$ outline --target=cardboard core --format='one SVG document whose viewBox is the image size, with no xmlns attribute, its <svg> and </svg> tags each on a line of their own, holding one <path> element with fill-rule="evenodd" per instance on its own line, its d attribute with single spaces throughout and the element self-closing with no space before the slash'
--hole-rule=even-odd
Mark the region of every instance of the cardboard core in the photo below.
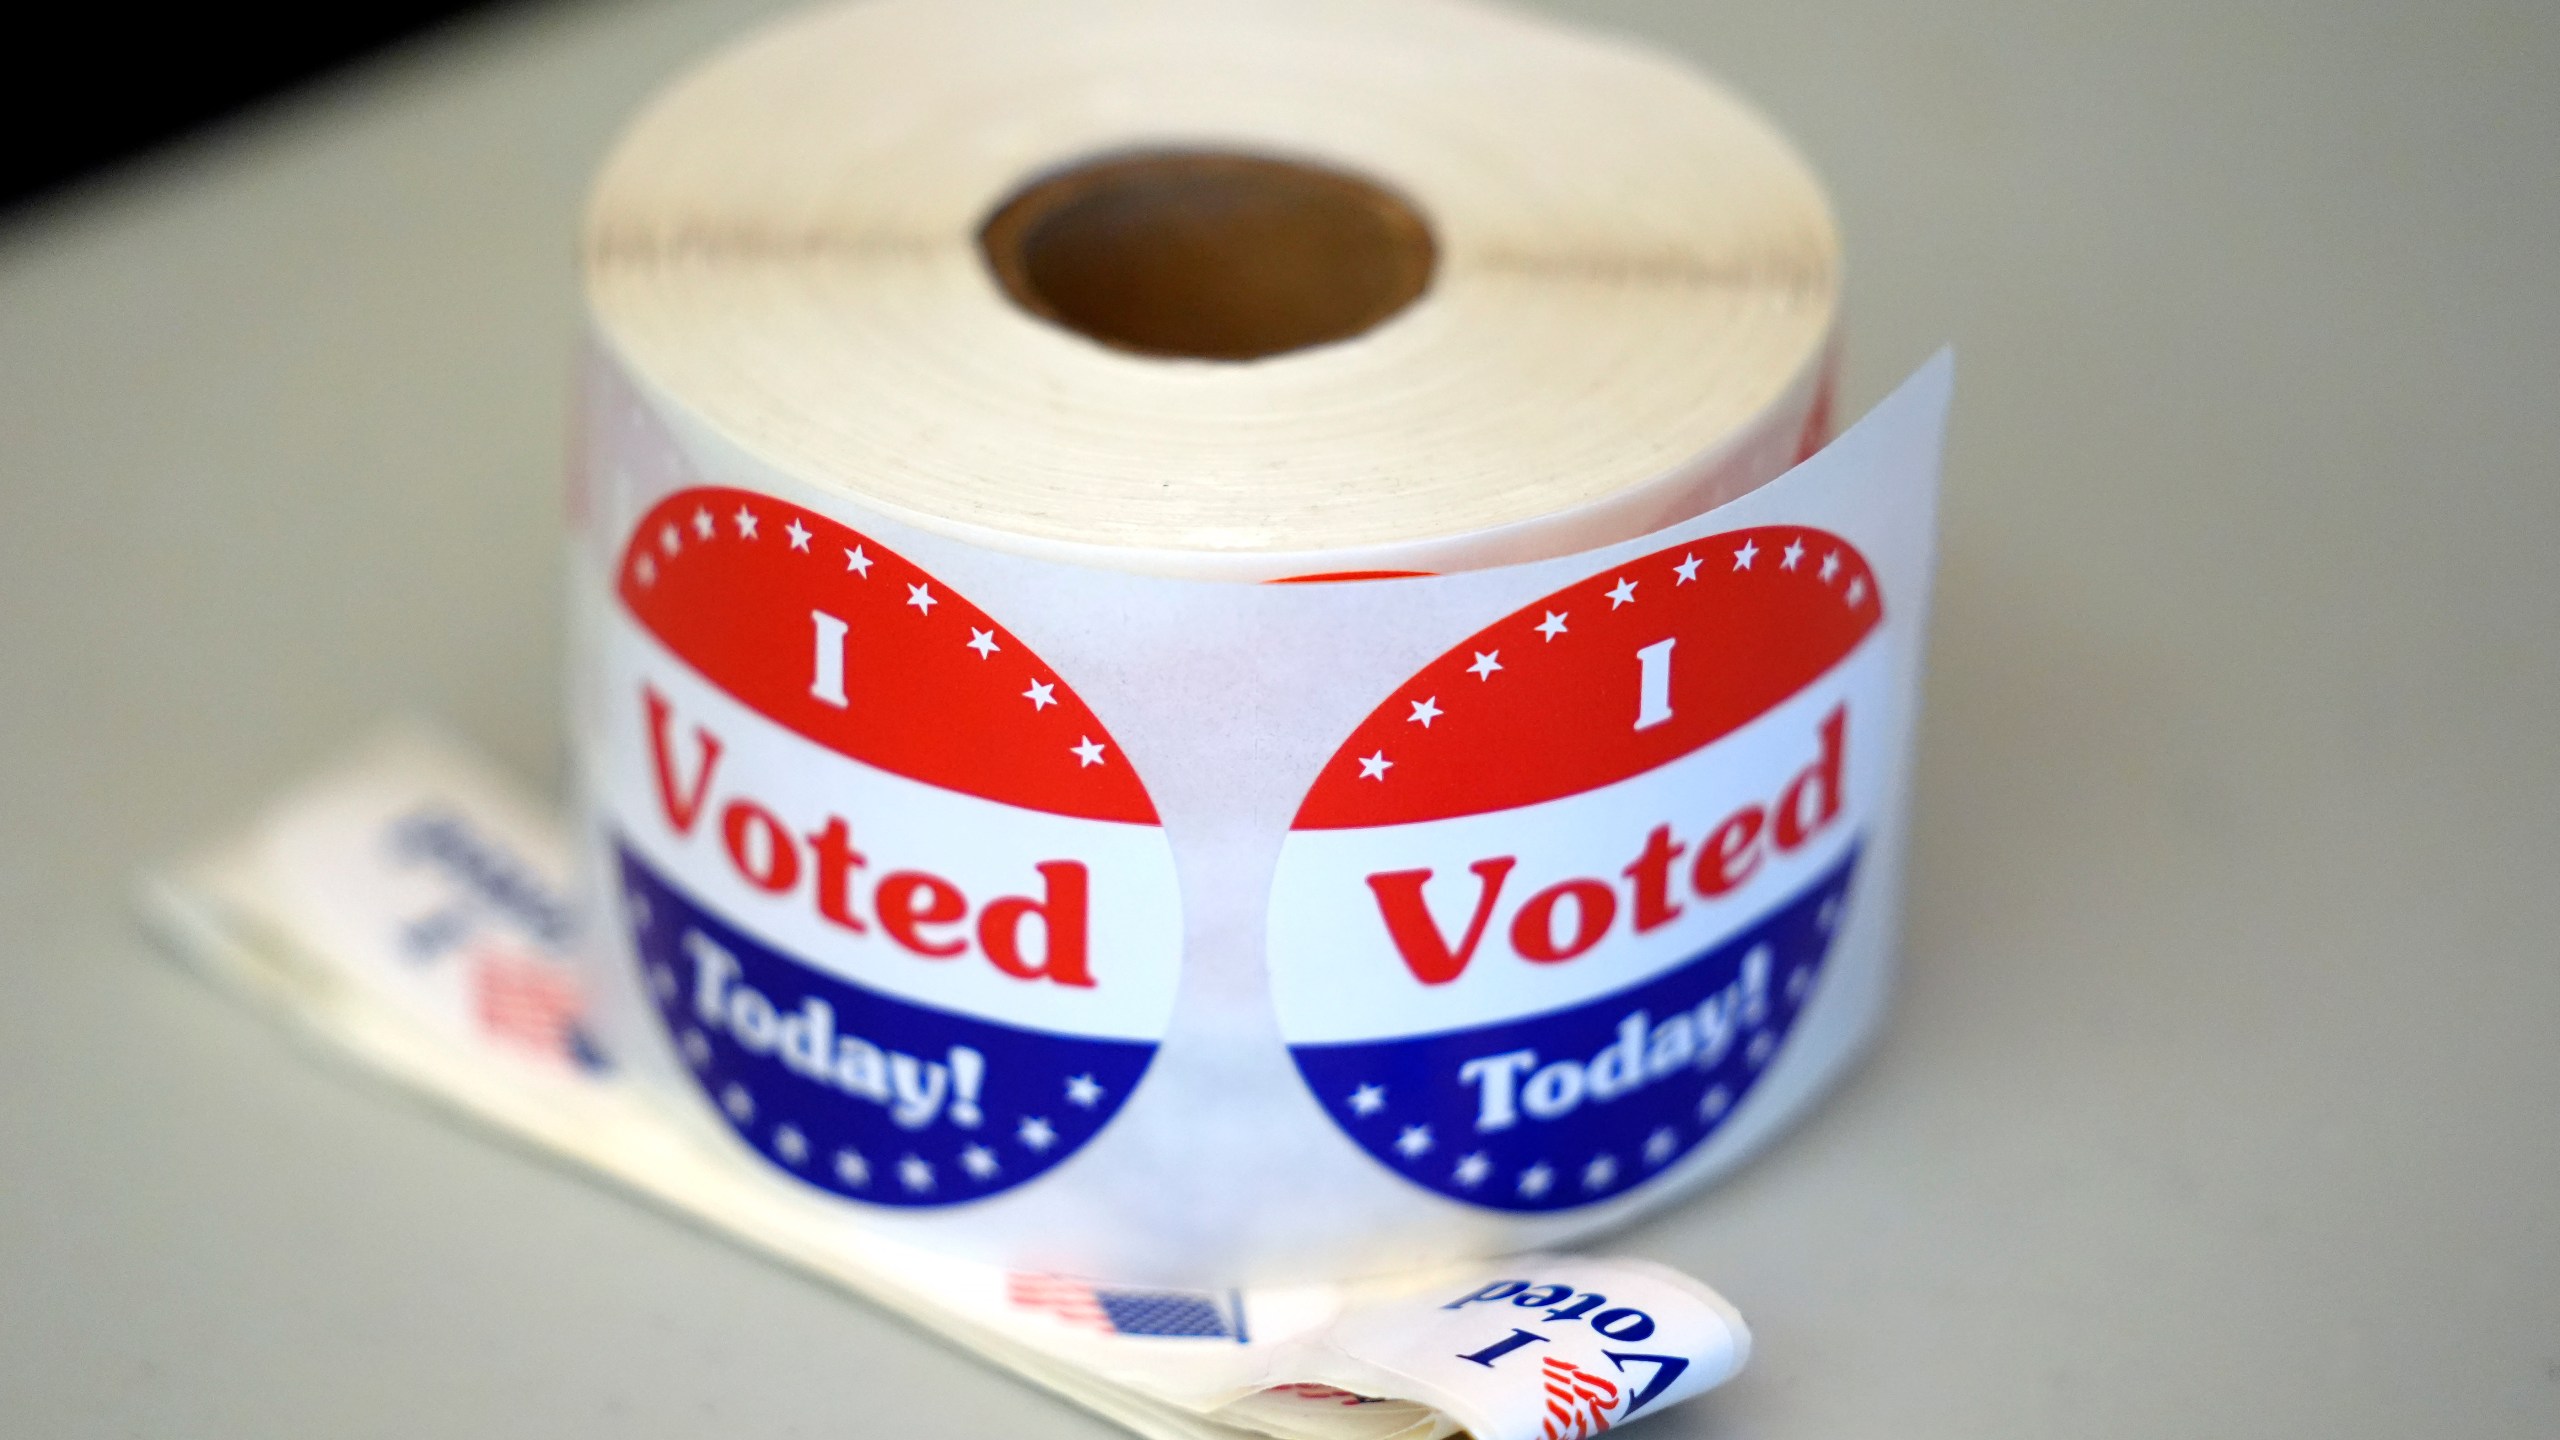
<svg viewBox="0 0 2560 1440">
<path fill-rule="evenodd" d="M 1001 206 L 981 230 L 980 243 L 1007 295 L 1030 312 L 1114 348 L 1153 356 L 1229 360 L 1253 359 L 1356 337 L 1407 306 L 1428 287 L 1437 253 L 1429 228 L 1407 202 L 1365 179 L 1308 164 L 1235 153 L 1161 152 L 1099 159 L 1035 181 Z"/>
</svg>

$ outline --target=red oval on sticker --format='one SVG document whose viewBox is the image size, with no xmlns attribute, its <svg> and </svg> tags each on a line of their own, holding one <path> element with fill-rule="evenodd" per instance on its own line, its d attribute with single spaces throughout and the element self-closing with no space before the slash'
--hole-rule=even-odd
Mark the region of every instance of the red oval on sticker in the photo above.
<svg viewBox="0 0 2560 1440">
<path fill-rule="evenodd" d="M 697 488 L 661 500 L 637 525 L 622 557 L 617 594 L 642 626 L 703 676 L 774 722 L 818 744 L 884 771 L 978 797 L 1059 815 L 1154 825 L 1158 819 L 1143 786 L 1107 730 L 1073 690 L 1006 628 L 886 546 L 810 510 L 765 495 L 724 488 Z"/>
<path fill-rule="evenodd" d="M 1394 825 L 1502 810 L 1577 794 L 1652 770 L 1737 730 L 1832 668 L 1882 621 L 1882 603 L 1869 564 L 1847 541 L 1824 531 L 1778 526 L 1733 531 L 1639 558 L 1552 594 L 1485 629 L 1423 669 L 1366 719 L 1328 762 L 1293 822 L 1301 831 Z"/>
</svg>

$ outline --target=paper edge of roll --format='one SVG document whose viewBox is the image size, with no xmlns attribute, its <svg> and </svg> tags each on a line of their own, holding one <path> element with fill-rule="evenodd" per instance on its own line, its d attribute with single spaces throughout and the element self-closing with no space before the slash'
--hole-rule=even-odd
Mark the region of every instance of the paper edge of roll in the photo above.
<svg viewBox="0 0 2560 1440">
<path fill-rule="evenodd" d="M 915 444 L 847 447 L 817 423 L 769 423 L 790 406 L 706 393 L 700 369 L 631 298 L 667 273 L 722 264 L 720 245 L 669 248 L 640 266 L 609 244 L 628 176 L 651 166 L 659 136 L 705 82 L 849 25 L 903 23 L 925 7 L 875 0 L 790 15 L 745 38 L 666 92 L 636 118 L 599 175 L 584 228 L 592 333 L 678 431 L 917 526 L 999 550 L 1150 573 L 1247 580 L 1378 569 L 1446 571 L 1561 554 L 1628 537 L 1739 496 L 1788 468 L 1835 354 L 1840 281 L 1836 224 L 1807 162 L 1760 113 L 1684 65 L 1638 46 L 1447 0 L 1366 0 L 1362 13 L 1416 24 L 1480 26 L 1593 63 L 1638 67 L 1676 99 L 1716 108 L 1807 203 L 1797 216 L 1815 236 L 1797 280 L 1771 293 L 1800 304 L 1778 358 L 1747 377 L 1748 403 L 1712 432 L 1630 466 L 1623 445 L 1596 469 L 1570 470 L 1556 454 L 1524 455 L 1521 465 L 1560 468 L 1513 489 L 1494 513 L 1471 513 L 1485 468 L 1507 460 L 1497 447 L 1443 478 L 1395 451 L 1398 436 L 1376 435 L 1368 488 L 1390 493 L 1385 506 L 1341 495 L 1364 477 L 1343 469 L 1196 485 L 1226 514 L 1224 524 L 1156 517 L 1174 506 L 1145 503 L 1204 471 L 1160 466 L 1151 489 L 1109 486 L 1110 471 L 1149 445 L 1133 424 L 1115 454 L 1114 433 L 1007 435 L 1037 481 L 1007 495 L 1006 452 L 972 455 L 965 471 L 935 475 Z M 956 259 L 978 293 L 963 298 L 1020 353 L 1067 373 L 1143 370 L 1153 391 L 1241 389 L 1307 390 L 1276 383 L 1294 367 L 1351 367 L 1441 360 L 1415 343 L 1434 296 L 1356 340 L 1259 362 L 1158 361 L 1118 354 L 1015 309 L 999 292 L 970 236 L 944 236 L 943 269 Z M 1246 473 L 1291 463 L 1290 436 L 1243 435 L 1232 448 L 1234 469 Z M 1582 417 L 1591 433 L 1664 423 L 1663 414 L 1619 415 L 1603 403 Z M 1445 284 L 1472 286 L 1467 238 L 1459 235 Z M 1153 0 L 1104 7 L 1114 21 L 1174 13 Z M 1204 10 L 1268 22 L 1275 7 L 1229 4 Z M 1641 342 L 1678 348 L 1679 337 L 1654 324 Z M 1650 358 L 1634 343 L 1603 359 L 1640 364 Z M 1678 410 L 1683 395 L 1647 394 L 1650 410 Z M 968 394 L 937 421 L 966 427 Z M 783 367 L 791 347 L 777 344 L 752 357 Z M 1654 297 L 1641 287 L 1596 298 L 1641 302 Z M 1391 504 L 1399 485 L 1416 496 L 1407 514 Z M 1358 449 L 1358 434 L 1333 438 L 1335 452 Z M 1567 307 L 1596 297 L 1579 293 L 1550 297 Z M 1196 462 L 1205 470 L 1226 458 L 1208 450 Z M 1322 416 L 1297 416 L 1303 430 L 1320 428 Z M 909 397 L 883 396 L 882 412 Z"/>
</svg>

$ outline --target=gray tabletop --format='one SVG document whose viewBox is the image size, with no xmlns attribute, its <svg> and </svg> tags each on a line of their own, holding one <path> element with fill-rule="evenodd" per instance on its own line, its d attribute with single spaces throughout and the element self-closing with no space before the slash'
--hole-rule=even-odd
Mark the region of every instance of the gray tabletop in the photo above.
<svg viewBox="0 0 2560 1440">
<path fill-rule="evenodd" d="M 1731 1388 L 1637 1429 L 1655 1437 L 2553 1436 L 2560 1424 L 2560 402 L 2560 10 L 2547 5 L 1803 4 L 1615 1 L 1558 6 L 1696 54 L 1764 103 L 1834 183 L 1852 255 L 1852 402 L 1872 400 L 1944 337 L 1962 353 L 1901 1008 L 1874 1058 L 1797 1135 L 1731 1184 L 1613 1242 L 1708 1277 L 1756 1323 L 1759 1355 Z M 1107 1428 L 862 1306 L 322 1068 L 149 952 L 122 904 L 136 867 L 205 835 L 387 711 L 432 711 L 534 780 L 555 775 L 556 490 L 575 317 L 570 235 L 582 182 L 620 114 L 756 4 L 536 8 L 453 32 L 0 227 L 0 1172 L 0 1432 L 46 1437 L 1107 1435 Z"/>
</svg>

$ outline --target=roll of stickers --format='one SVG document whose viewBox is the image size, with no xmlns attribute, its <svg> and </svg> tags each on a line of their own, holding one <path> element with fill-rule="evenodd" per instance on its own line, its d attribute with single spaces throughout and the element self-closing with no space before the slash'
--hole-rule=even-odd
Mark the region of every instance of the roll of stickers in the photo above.
<svg viewBox="0 0 2560 1440">
<path fill-rule="evenodd" d="M 1832 220 L 1808 168 L 1763 120 L 1707 80 L 1654 54 L 1477 7 L 1437 3 L 892 3 L 787 20 L 682 79 L 634 123 L 597 182 L 585 238 L 593 355 L 576 481 L 574 752 L 586 796 L 595 1038 L 654 1103 L 771 1186 L 903 1245 L 1020 1270 L 1198 1287 L 1365 1275 L 1572 1241 L 1722 1175 L 1835 1079 L 1880 1015 L 1890 967 L 1945 366 L 1784 480 L 1825 437 L 1839 284 Z"/>
<path fill-rule="evenodd" d="M 1820 189 L 1770 127 L 1695 73 L 1635 48 L 1436 0 L 896 3 L 786 20 L 683 80 L 636 122 L 599 179 L 588 225 L 589 368 L 571 483 L 571 826 L 431 735 L 390 735 L 145 890 L 151 916 L 207 971 L 367 1068 L 522 1142 L 870 1298 L 1140 1433 L 1163 1440 L 1570 1440 L 1678 1402 L 1734 1375 L 1752 1342 L 1734 1308 L 1695 1279 L 1637 1260 L 1539 1252 L 1658 1206 L 1727 1172 L 1813 1102 L 1878 1023 L 1889 984 L 1949 360 L 1940 356 L 1827 445 L 1838 262 Z"/>
</svg>

